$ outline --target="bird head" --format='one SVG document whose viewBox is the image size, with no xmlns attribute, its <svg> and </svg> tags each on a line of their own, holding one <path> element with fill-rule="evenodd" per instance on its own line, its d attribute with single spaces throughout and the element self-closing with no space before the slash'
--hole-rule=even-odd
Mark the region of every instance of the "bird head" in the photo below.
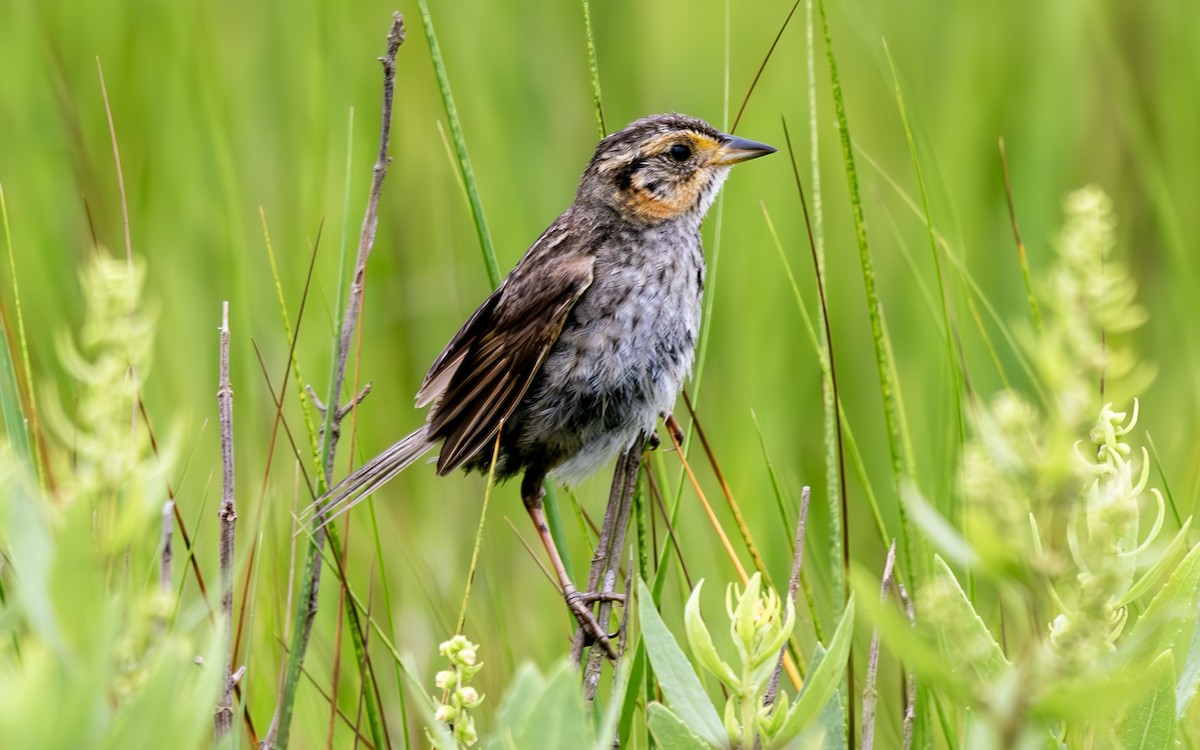
<svg viewBox="0 0 1200 750">
<path fill-rule="evenodd" d="M 703 120 L 678 114 L 648 116 L 601 140 L 582 178 L 576 201 L 598 201 L 610 207 L 627 220 L 647 226 L 689 216 L 699 223 L 714 200 L 732 165 L 775 152 L 772 146 L 719 132 Z"/>
</svg>

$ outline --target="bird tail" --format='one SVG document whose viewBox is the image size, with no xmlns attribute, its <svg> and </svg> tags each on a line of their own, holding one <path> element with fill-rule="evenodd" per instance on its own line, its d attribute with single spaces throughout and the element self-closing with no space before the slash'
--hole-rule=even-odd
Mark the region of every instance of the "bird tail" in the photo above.
<svg viewBox="0 0 1200 750">
<path fill-rule="evenodd" d="M 434 443 L 429 437 L 427 424 L 423 426 L 394 444 L 351 473 L 315 502 L 312 506 L 322 518 L 321 525 L 325 525 L 366 498 L 424 455 L 433 447 Z"/>
</svg>

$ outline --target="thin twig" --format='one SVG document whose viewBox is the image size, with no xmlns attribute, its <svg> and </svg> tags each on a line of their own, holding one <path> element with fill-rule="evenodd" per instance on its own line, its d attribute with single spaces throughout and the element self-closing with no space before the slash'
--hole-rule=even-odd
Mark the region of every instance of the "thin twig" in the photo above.
<svg viewBox="0 0 1200 750">
<path fill-rule="evenodd" d="M 519 529 L 510 518 L 505 517 L 505 521 L 509 524 L 510 528 L 531 559 L 541 571 L 546 579 L 561 596 L 562 593 L 561 588 L 556 578 L 545 565 L 538 556 L 534 548 L 524 537 Z"/>
<path fill-rule="evenodd" d="M 868 667 L 863 696 L 863 707 L 861 749 L 872 750 L 874 741 L 875 719 L 878 696 L 875 688 L 877 677 L 880 643 L 879 630 L 874 628 L 869 652 Z M 885 601 L 893 578 L 895 561 L 895 539 L 889 547 L 881 582 L 880 600 Z"/>
<path fill-rule="evenodd" d="M 165 480 L 166 490 L 172 513 L 178 527 L 185 550 L 188 554 L 188 562 L 195 578 L 202 598 L 208 608 L 210 617 L 215 618 L 208 596 L 207 586 L 196 557 L 192 552 L 193 543 L 176 499 L 176 494 L 169 478 Z M 138 405 L 149 440 L 152 452 L 156 458 L 162 460 L 155 434 L 143 400 L 139 396 Z"/>
<path fill-rule="evenodd" d="M 233 416 L 233 394 L 229 373 L 229 349 L 230 335 L 228 323 L 228 304 L 225 300 L 222 307 L 222 323 L 220 331 L 219 386 L 217 393 L 223 473 L 222 501 L 218 515 L 220 528 L 219 559 L 221 590 L 221 619 L 224 626 L 225 664 L 225 679 L 222 697 L 214 716 L 214 735 L 218 744 L 231 731 L 233 715 L 232 613 L 233 607 L 233 566 L 237 514 L 234 489 Z"/>
<path fill-rule="evenodd" d="M 631 597 L 633 573 L 634 569 L 633 553 L 631 549 L 625 580 L 625 584 L 624 589 L 626 598 L 618 633 L 618 654 L 625 654 L 628 637 L 628 627 L 629 615 L 631 608 L 628 597 Z M 619 738 L 614 738 L 615 744 Z"/>
<path fill-rule="evenodd" d="M 670 429 L 666 431 L 671 440 L 674 451 L 678 456 L 684 468 L 686 474 L 728 557 L 733 564 L 743 586 L 748 583 L 749 577 L 737 556 L 730 542 L 700 486 L 690 465 L 675 435 Z"/>
<path fill-rule="evenodd" d="M 186 568 L 190 567 L 196 580 L 210 619 L 216 622 L 216 614 L 209 599 L 205 582 L 200 570 L 198 560 L 192 549 L 192 541 L 188 533 L 185 522 L 177 502 L 175 492 L 169 479 L 164 479 L 169 502 L 164 505 L 164 513 L 170 513 L 179 530 L 186 554 Z M 138 406 L 150 443 L 152 452 L 157 459 L 161 457 L 152 424 L 144 403 L 139 393 Z M 247 706 L 243 704 L 242 719 L 249 739 L 253 746 L 258 746 L 257 733 Z M 235 684 L 234 689 L 235 699 L 241 700 L 241 684 Z M 234 644 L 234 661 L 237 657 L 237 646 L 238 640 L 235 633 Z M 245 613 L 245 593 L 243 593 L 242 612 Z M 244 588 L 244 592 L 249 588 L 248 584 Z M 182 591 L 183 580 L 180 585 Z"/>
<path fill-rule="evenodd" d="M 174 523 L 173 510 L 174 503 L 169 500 L 164 503 L 162 511 L 161 551 L 160 558 L 160 590 L 165 600 L 169 600 L 171 589 L 173 549 L 172 544 L 172 535 Z M 164 613 L 160 618 L 157 626 L 160 633 L 166 629 L 167 617 Z"/>
<path fill-rule="evenodd" d="M 693 588 L 694 584 L 681 549 L 674 526 L 671 522 L 670 515 L 665 505 L 664 499 L 652 472 L 647 467 L 646 476 L 648 486 L 662 517 L 686 583 L 689 591 Z"/>
<path fill-rule="evenodd" d="M 104 102 L 111 141 L 122 214 L 127 273 L 132 279 L 134 271 L 128 204 L 115 126 L 99 55 L 96 55 L 96 62 L 102 97 Z M 130 416 L 130 450 L 133 451 L 133 431 L 136 425 L 137 412 L 140 390 L 137 368 L 130 362 L 129 367 L 132 400 Z M 131 322 L 136 314 L 136 299 L 129 311 Z"/>
<path fill-rule="evenodd" d="M 368 381 L 358 392 L 350 402 L 342 406 L 335 415 L 335 418 L 339 423 L 367 397 L 371 392 L 373 388 L 373 381 Z"/>
<path fill-rule="evenodd" d="M 129 215 L 118 144 L 114 123 L 101 63 L 98 55 L 96 61 L 102 96 L 104 102 L 112 146 L 122 212 L 125 251 L 128 269 L 132 272 L 132 248 Z"/>
<path fill-rule="evenodd" d="M 916 674 L 910 671 L 905 677 L 903 721 L 903 750 L 910 750 L 913 743 L 913 732 L 915 713 L 916 691 Z M 903 582 L 897 582 L 897 592 L 903 605 L 911 627 L 915 626 L 915 612 L 913 603 L 907 592 Z"/>
<path fill-rule="evenodd" d="M 316 492 L 312 479 L 308 474 L 297 442 L 286 419 L 282 415 L 282 404 L 283 392 L 275 389 L 269 375 L 266 364 L 261 351 L 255 339 L 251 338 L 251 342 L 264 382 L 277 413 L 278 426 L 282 427 L 293 457 L 296 463 L 296 469 L 303 480 L 303 484 L 307 492 L 309 502 L 316 498 Z M 293 517 L 299 517 L 294 510 Z"/>
<path fill-rule="evenodd" d="M 998 147 L 1008 211 L 1020 266 L 1027 293 L 1027 299 L 1036 332 L 1040 335 L 1043 328 L 1042 319 L 1039 304 L 1033 290 L 1026 249 L 1019 227 L 1010 175 L 1005 142 L 1002 136 L 998 141 Z"/>
<path fill-rule="evenodd" d="M 375 238 L 378 221 L 378 208 L 384 180 L 390 158 L 388 154 L 393 104 L 396 54 L 405 37 L 403 19 L 399 11 L 394 11 L 392 24 L 387 41 L 387 54 L 379 59 L 384 69 L 384 84 L 381 129 L 377 159 L 373 168 L 373 178 L 361 232 L 355 269 L 338 342 L 337 361 L 325 418 L 326 439 L 325 466 L 327 482 L 331 478 L 339 433 L 340 420 L 345 414 L 339 410 L 338 400 L 344 383 L 346 367 L 352 339 L 358 323 L 364 289 L 366 266 Z"/>
<path fill-rule="evenodd" d="M 801 1 L 796 0 L 784 20 L 754 76 L 730 129 L 730 133 L 735 132 L 750 98 L 776 47 Z"/>
<path fill-rule="evenodd" d="M 749 578 L 744 567 L 736 554 L 728 537 L 716 516 L 706 496 L 702 490 L 673 430 L 668 429 L 667 433 L 671 440 L 673 448 L 679 457 L 687 476 L 727 555 L 733 564 L 743 585 L 748 584 Z M 801 687 L 802 682 L 799 671 L 790 655 L 785 655 L 784 666 L 788 673 L 791 681 L 797 690 Z"/>
<path fill-rule="evenodd" d="M 604 594 L 613 592 L 623 556 L 623 551 L 633 498 L 641 465 L 641 456 L 646 438 L 640 434 L 617 462 L 603 525 L 593 557 L 586 591 Z M 595 696 L 605 655 L 601 649 L 594 648 L 589 655 L 583 678 L 584 699 L 590 702 Z M 580 664 L 584 643 L 584 634 L 581 630 L 576 632 L 572 650 L 572 659 L 575 664 Z M 597 610 L 597 621 L 603 624 L 609 621 L 612 602 L 602 598 Z"/>
<path fill-rule="evenodd" d="M 833 407 L 831 416 L 833 420 L 837 451 L 837 473 L 840 514 L 843 592 L 846 598 L 843 603 L 849 598 L 850 546 L 848 495 L 846 480 L 844 439 L 842 430 L 840 387 L 837 374 L 826 290 L 827 281 L 822 256 L 818 250 L 808 206 L 785 119 L 781 117 L 787 150 L 803 212 L 816 281 L 829 367 L 828 379 L 823 379 L 822 387 L 829 391 L 828 396 Z M 847 657 L 846 677 L 849 695 L 855 695 L 854 649 L 852 644 Z M 855 701 L 849 700 L 847 704 L 849 717 L 848 746 L 853 750 L 855 745 L 854 722 Z M 824 7 L 821 3 L 821 14 L 824 23 Z M 832 51 L 827 52 L 832 66 Z M 879 312 L 873 307 L 872 314 Z M 860 243 L 865 243 L 865 236 Z"/>
<path fill-rule="evenodd" d="M 800 508 L 794 547 L 795 551 L 789 580 L 788 595 L 793 604 L 794 610 L 798 610 L 799 606 L 797 595 L 800 585 L 802 567 L 806 536 L 806 526 L 810 500 L 810 486 L 804 486 L 801 491 Z M 779 656 L 764 696 L 764 706 L 769 707 L 773 705 L 776 700 L 779 680 L 783 669 L 787 647 L 786 643 L 781 647 Z"/>
<path fill-rule="evenodd" d="M 405 37 L 403 18 L 399 12 L 393 12 L 393 19 L 387 38 L 387 53 L 380 59 L 384 74 L 380 142 L 358 249 L 355 271 L 338 341 L 337 353 L 324 422 L 324 448 L 322 460 L 326 483 L 332 476 L 338 437 L 338 398 L 345 379 L 345 370 L 353 334 L 358 322 L 365 279 L 365 268 L 375 237 L 378 220 L 378 206 L 389 159 L 388 154 L 394 92 L 396 54 Z M 313 531 L 307 551 L 298 604 L 297 620 L 293 625 L 291 653 L 287 661 L 283 690 L 273 718 L 271 728 L 263 744 L 267 748 L 287 746 L 299 673 L 311 636 L 312 628 L 317 610 L 322 557 L 320 553 L 328 533 L 323 514 L 317 513 L 310 521 Z"/>
<path fill-rule="evenodd" d="M 280 422 L 296 463 L 297 490 L 295 494 L 298 498 L 298 480 L 303 475 L 309 498 L 315 497 L 315 491 L 304 470 L 298 447 L 286 418 L 281 418 Z M 352 642 L 356 649 L 365 652 L 363 645 L 363 631 L 357 610 L 346 599 L 345 608 L 347 618 L 350 622 Z M 331 530 L 330 535 L 330 545 L 335 556 L 335 571 L 340 582 L 345 586 L 344 555 L 337 536 Z M 260 350 L 252 339 L 253 344 L 263 376 L 265 385 L 273 403 L 279 408 L 279 397 L 272 383 Z M 292 611 L 292 584 L 294 580 L 294 567 L 290 567 L 288 579 L 288 600 L 286 610 L 290 619 Z M 372 721 L 372 730 L 376 729 L 373 704 L 367 708 Z M 286 670 L 281 676 L 281 695 L 285 688 L 283 681 L 287 676 Z M 384 744 L 384 730 L 380 728 L 379 744 Z M 272 743 L 277 742 L 268 731 L 268 738 Z M 289 560 L 295 560 L 294 549 L 289 555 Z M 291 621 L 285 625 L 285 630 L 291 630 Z M 371 666 L 369 655 L 365 655 L 366 663 Z M 293 534 L 293 546 L 299 536 Z M 296 508 L 292 507 L 293 517 L 296 517 Z M 268 746 L 264 739 L 264 747 Z"/>
<path fill-rule="evenodd" d="M 169 594 L 171 587 L 173 551 L 172 541 L 173 537 L 174 516 L 173 518 L 174 503 L 169 500 L 163 504 L 162 517 L 162 545 L 160 569 L 160 588 L 164 594 Z"/>
</svg>

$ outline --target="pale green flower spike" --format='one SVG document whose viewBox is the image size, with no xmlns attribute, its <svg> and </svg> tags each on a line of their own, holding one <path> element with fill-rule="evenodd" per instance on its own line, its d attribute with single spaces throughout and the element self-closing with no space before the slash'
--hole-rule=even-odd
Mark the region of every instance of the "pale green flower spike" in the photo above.
<svg viewBox="0 0 1200 750">
<path fill-rule="evenodd" d="M 732 747 L 751 748 L 758 736 L 764 748 L 776 747 L 771 741 L 779 738 L 788 714 L 788 699 L 783 693 L 772 707 L 763 707 L 763 695 L 782 648 L 792 633 L 795 621 L 794 605 L 790 598 L 783 599 L 771 588 L 763 592 L 761 575 L 756 572 L 742 591 L 732 584 L 726 590 L 726 611 L 729 618 L 731 638 L 738 654 L 738 664 L 736 668 L 722 659 L 716 650 L 709 631 L 702 618 L 699 604 L 703 581 L 698 582 L 686 605 L 684 619 L 689 645 L 697 661 L 729 688 L 730 696 L 723 710 L 723 722 Z"/>
<path fill-rule="evenodd" d="M 85 310 L 84 322 L 76 339 L 65 332 L 58 336 L 57 348 L 64 370 L 78 383 L 69 416 L 56 392 L 47 395 L 46 423 L 61 445 L 70 446 L 68 466 L 58 466 L 57 499 L 68 504 L 80 498 L 98 498 L 97 516 L 98 541 L 111 550 L 124 550 L 131 538 L 162 508 L 162 466 L 168 465 L 173 449 L 168 446 L 161 460 L 151 453 L 147 432 L 131 422 L 135 395 L 148 375 L 155 331 L 155 317 L 142 297 L 146 269 L 141 259 L 116 259 L 103 249 L 96 249 L 79 275 Z M 137 512 L 125 515 L 114 507 L 133 507 Z"/>
<path fill-rule="evenodd" d="M 1128 620 L 1128 607 L 1118 605 L 1134 584 L 1138 557 L 1147 551 L 1159 536 L 1165 517 L 1165 501 L 1157 489 L 1148 490 L 1157 505 L 1154 520 L 1144 539 L 1139 542 L 1143 500 L 1149 480 L 1149 455 L 1143 447 L 1140 452 L 1140 466 L 1131 460 L 1133 448 L 1122 440 L 1136 427 L 1139 403 L 1135 400 L 1131 414 L 1113 410 L 1111 403 L 1104 405 L 1088 437 L 1095 450 L 1094 458 L 1088 458 L 1078 442 L 1074 448 L 1084 471 L 1091 480 L 1084 486 L 1076 511 L 1067 527 L 1068 548 L 1077 570 L 1078 593 L 1074 601 L 1065 605 L 1061 597 L 1056 600 L 1062 610 L 1050 625 L 1050 641 L 1066 660 L 1081 664 L 1113 649 Z"/>
<path fill-rule="evenodd" d="M 966 747 L 1090 747 L 1121 743 L 1142 748 L 1149 715 L 1169 725 L 1194 693 L 1194 653 L 1178 678 L 1178 705 L 1155 713 L 1140 704 L 1117 713 L 1097 699 L 1079 702 L 1081 716 L 1065 716 L 1061 696 L 1084 687 L 1118 696 L 1157 658 L 1182 666 L 1194 620 L 1195 548 L 1187 543 L 1191 518 L 1180 519 L 1180 530 L 1164 543 L 1166 500 L 1150 483 L 1149 451 L 1133 443 L 1141 407 L 1135 395 L 1146 386 L 1153 370 L 1136 359 L 1131 332 L 1147 319 L 1135 301 L 1136 287 L 1124 265 L 1114 254 L 1116 222 L 1109 197 L 1090 186 L 1068 195 L 1055 260 L 1042 274 L 1043 326 L 1021 336 L 1038 392 L 1001 391 L 971 413 L 975 424 L 959 460 L 963 532 L 970 554 L 956 561 L 996 587 L 1006 614 L 1001 638 L 987 612 L 976 613 L 974 597 L 965 593 L 956 570 L 944 565 L 921 583 L 916 599 L 919 625 L 936 635 L 936 645 L 962 695 L 971 696 L 973 719 Z M 1155 631 L 1172 596 L 1185 602 L 1161 639 Z"/>
<path fill-rule="evenodd" d="M 478 645 L 472 643 L 464 636 L 460 634 L 439 644 L 439 653 L 450 662 L 450 669 L 439 671 L 435 677 L 435 684 L 444 693 L 435 699 L 439 704 L 435 712 L 435 719 L 448 725 L 455 739 L 467 748 L 479 741 L 473 718 L 467 710 L 479 706 L 485 698 L 475 688 L 466 684 L 482 667 L 484 663 L 476 661 Z"/>
</svg>

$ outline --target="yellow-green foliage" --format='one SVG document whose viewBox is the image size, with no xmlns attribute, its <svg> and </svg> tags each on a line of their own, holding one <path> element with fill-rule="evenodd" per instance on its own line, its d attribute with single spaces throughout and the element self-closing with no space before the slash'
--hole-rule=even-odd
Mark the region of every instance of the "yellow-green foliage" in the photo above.
<svg viewBox="0 0 1200 750">
<path fill-rule="evenodd" d="M 63 408 L 50 412 L 58 440 L 51 445 L 55 490 L 39 489 L 29 470 L 3 451 L 0 455 L 0 535 L 8 561 L 5 615 L 0 621 L 0 733 L 5 747 L 190 747 L 210 729 L 214 696 L 221 676 L 214 628 L 205 626 L 204 610 L 190 607 L 175 617 L 174 592 L 158 588 L 159 514 L 166 493 L 159 461 L 151 455 L 142 425 L 132 421 L 133 368 L 144 378 L 155 327 L 139 309 L 143 272 L 140 263 L 131 266 L 97 251 L 81 275 L 87 313 L 78 348 L 63 338 L 63 363 L 78 383 L 72 419 Z"/>
<path fill-rule="evenodd" d="M 1048 735 L 1075 747 L 1101 747 L 1134 736 L 1173 733 L 1176 706 L 1157 697 L 1161 687 L 1174 694 L 1178 680 L 1180 713 L 1187 707 L 1194 657 L 1182 658 L 1196 621 L 1195 563 L 1199 546 L 1176 567 L 1187 546 L 1188 519 L 1171 545 L 1157 544 L 1167 509 L 1162 494 L 1149 487 L 1149 453 L 1131 446 L 1138 414 L 1114 410 L 1101 396 L 1101 384 L 1128 386 L 1127 376 L 1144 377 L 1127 338 L 1110 335 L 1130 332 L 1146 319 L 1134 300 L 1135 288 L 1122 263 L 1112 256 L 1114 219 L 1109 198 L 1093 187 L 1071 194 L 1066 201 L 1067 220 L 1044 292 L 1045 329 L 1028 338 L 1028 350 L 1045 396 L 1038 402 L 1009 389 L 977 408 L 974 434 L 965 447 L 958 472 L 965 505 L 967 554 L 958 560 L 999 596 L 1005 623 L 1003 640 L 976 612 L 978 604 L 966 595 L 955 572 L 936 556 L 933 575 L 918 590 L 917 617 L 922 630 L 933 635 L 952 672 L 931 676 L 975 707 L 965 735 L 969 747 L 1043 747 Z M 1127 625 L 1137 610 L 1153 601 L 1138 620 L 1135 638 Z"/>
</svg>

